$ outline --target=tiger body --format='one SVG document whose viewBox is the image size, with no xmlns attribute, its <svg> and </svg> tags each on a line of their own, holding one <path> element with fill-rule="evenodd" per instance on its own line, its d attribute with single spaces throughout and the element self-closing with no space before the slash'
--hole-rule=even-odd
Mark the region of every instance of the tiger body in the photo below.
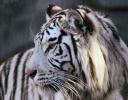
<svg viewBox="0 0 128 100">
<path fill-rule="evenodd" d="M 27 50 L 23 52 L 21 52 L 10 58 L 0 66 L 1 69 L 0 70 L 1 71 L 0 76 L 0 100 L 64 100 L 60 93 L 56 93 L 56 95 L 52 96 L 50 96 L 50 93 L 49 93 L 45 91 L 44 90 L 43 95 L 41 95 L 39 94 L 37 89 L 35 88 L 33 88 L 32 81 L 25 73 L 25 68 L 29 60 L 28 60 L 31 56 L 33 52 L 33 48 L 28 50 Z"/>
<path fill-rule="evenodd" d="M 126 45 L 117 34 L 117 31 L 111 20 L 97 12 L 93 11 L 89 8 L 84 6 L 77 6 L 76 8 L 63 10 L 60 7 L 51 5 L 47 10 L 48 14 L 47 22 L 41 27 L 40 32 L 36 35 L 34 39 L 35 47 L 24 52 L 15 55 L 5 62 L 0 66 L 0 100 L 128 100 L 128 49 Z M 50 12 L 54 10 L 54 14 Z"/>
</svg>

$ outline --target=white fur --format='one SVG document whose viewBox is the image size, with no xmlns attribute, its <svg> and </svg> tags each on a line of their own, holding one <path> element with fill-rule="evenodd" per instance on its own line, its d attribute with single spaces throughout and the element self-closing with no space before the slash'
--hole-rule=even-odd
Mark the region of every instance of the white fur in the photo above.
<svg viewBox="0 0 128 100">
<path fill-rule="evenodd" d="M 99 45 L 98 41 L 92 38 L 91 40 L 90 38 L 90 44 L 91 42 L 90 46 L 91 45 L 89 49 L 89 55 L 91 58 L 95 68 L 94 67 L 96 74 L 96 75 L 98 82 L 99 88 L 102 90 L 107 91 L 103 89 L 105 88 L 103 87 L 107 87 L 108 77 L 107 67 L 105 63 L 103 55 Z"/>
<path fill-rule="evenodd" d="M 16 65 L 15 67 L 17 59 L 18 55 L 14 56 L 14 58 L 12 60 L 12 62 L 10 66 L 11 69 L 9 73 L 9 75 L 8 79 L 9 77 L 8 81 L 9 85 L 8 83 L 8 89 L 6 94 L 5 95 L 5 100 L 9 100 L 10 96 L 11 96 L 11 92 L 13 89 L 13 81 L 14 83 L 13 78 L 14 72 Z"/>
</svg>

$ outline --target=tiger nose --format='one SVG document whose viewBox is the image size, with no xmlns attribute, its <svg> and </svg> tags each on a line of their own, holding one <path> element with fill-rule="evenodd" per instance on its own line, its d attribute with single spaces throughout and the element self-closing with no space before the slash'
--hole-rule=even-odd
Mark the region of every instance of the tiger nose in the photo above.
<svg viewBox="0 0 128 100">
<path fill-rule="evenodd" d="M 33 69 L 35 70 L 27 68 L 25 72 L 29 78 L 30 77 L 32 79 L 36 76 L 37 72 L 37 70 Z"/>
</svg>

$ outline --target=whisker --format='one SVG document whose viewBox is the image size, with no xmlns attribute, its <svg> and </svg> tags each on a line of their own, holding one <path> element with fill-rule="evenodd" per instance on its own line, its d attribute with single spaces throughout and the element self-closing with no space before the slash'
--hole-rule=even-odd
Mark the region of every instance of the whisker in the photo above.
<svg viewBox="0 0 128 100">
<path fill-rule="evenodd" d="M 63 88 L 64 87 L 71 91 L 71 93 L 76 94 L 74 95 L 79 96 L 79 94 L 75 88 L 69 83 L 68 82 L 67 80 L 63 80 L 61 79 L 62 82 L 66 84 L 63 84 Z M 60 82 L 60 81 L 59 80 L 59 82 Z"/>
<path fill-rule="evenodd" d="M 79 83 L 76 82 L 68 78 L 65 78 L 70 82 L 74 84 L 74 85 L 79 87 L 79 89 L 83 90 L 84 86 L 83 84 Z"/>
<path fill-rule="evenodd" d="M 67 85 L 65 86 L 68 87 L 68 89 L 70 89 L 74 94 L 80 98 L 79 92 L 76 90 L 74 86 L 73 86 L 68 82 L 66 82 Z"/>
<path fill-rule="evenodd" d="M 63 88 L 62 84 L 60 84 L 60 82 L 53 81 L 55 82 L 54 85 L 58 87 L 60 91 L 64 96 L 64 99 L 67 100 L 66 98 L 68 94 L 67 95 L 67 91 Z"/>
<path fill-rule="evenodd" d="M 56 88 L 60 88 L 54 84 L 49 84 L 57 91 L 59 90 Z"/>
<path fill-rule="evenodd" d="M 87 84 L 85 84 L 82 80 L 75 76 L 68 74 L 63 75 L 65 76 L 59 75 L 67 79 L 71 79 L 69 80 L 71 81 L 75 84 L 79 84 L 82 85 L 82 89 L 83 87 L 88 88 Z M 77 81 L 77 82 L 76 83 L 76 81 Z"/>
</svg>

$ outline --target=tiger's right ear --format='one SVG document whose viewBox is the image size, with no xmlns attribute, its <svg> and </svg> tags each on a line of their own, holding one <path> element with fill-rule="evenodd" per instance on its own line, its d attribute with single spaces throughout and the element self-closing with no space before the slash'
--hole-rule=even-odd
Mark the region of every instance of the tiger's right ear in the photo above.
<svg viewBox="0 0 128 100">
<path fill-rule="evenodd" d="M 55 14 L 62 10 L 62 8 L 58 6 L 53 4 L 49 4 L 49 5 L 46 12 L 46 21 L 47 21 Z"/>
</svg>

